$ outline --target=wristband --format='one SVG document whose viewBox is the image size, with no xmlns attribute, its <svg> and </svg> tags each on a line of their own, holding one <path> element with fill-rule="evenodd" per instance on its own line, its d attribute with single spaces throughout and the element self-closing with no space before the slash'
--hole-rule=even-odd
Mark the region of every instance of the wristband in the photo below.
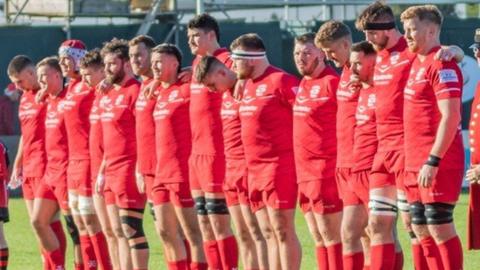
<svg viewBox="0 0 480 270">
<path fill-rule="evenodd" d="M 426 162 L 424 163 L 427 165 L 434 167 L 438 167 L 440 163 L 441 158 L 438 157 L 434 155 L 429 155 L 429 156 Z"/>
</svg>

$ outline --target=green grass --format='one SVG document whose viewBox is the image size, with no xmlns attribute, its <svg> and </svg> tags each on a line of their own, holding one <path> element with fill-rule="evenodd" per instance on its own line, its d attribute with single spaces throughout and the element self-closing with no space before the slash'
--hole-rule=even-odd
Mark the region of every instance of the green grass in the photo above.
<svg viewBox="0 0 480 270">
<path fill-rule="evenodd" d="M 11 217 L 11 221 L 6 224 L 5 231 L 9 245 L 10 251 L 10 270 L 33 270 L 42 269 L 40 256 L 38 252 L 37 243 L 29 224 L 25 205 L 21 199 L 11 199 L 9 206 Z M 302 244 L 303 252 L 302 269 L 316 269 L 314 253 L 314 245 L 308 231 L 302 215 L 297 211 L 296 223 L 298 235 Z M 163 259 L 161 244 L 159 239 L 155 234 L 152 219 L 150 215 L 146 215 L 145 228 L 151 246 L 150 269 L 166 269 Z M 463 194 L 455 211 L 455 215 L 456 225 L 463 243 L 465 243 L 466 231 L 466 213 L 468 205 L 468 195 Z M 480 269 L 480 251 L 464 251 L 465 265 L 464 269 L 469 270 Z M 410 253 L 408 237 L 399 224 L 399 234 L 405 255 L 405 265 L 404 269 L 409 270 L 413 269 Z M 67 269 L 73 269 L 72 251 L 71 245 L 68 247 Z"/>
</svg>

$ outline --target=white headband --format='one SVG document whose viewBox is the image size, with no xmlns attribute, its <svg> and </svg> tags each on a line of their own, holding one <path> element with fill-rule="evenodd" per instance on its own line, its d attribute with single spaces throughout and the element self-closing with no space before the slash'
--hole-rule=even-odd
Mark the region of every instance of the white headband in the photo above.
<svg viewBox="0 0 480 270">
<path fill-rule="evenodd" d="M 264 51 L 259 52 L 257 51 L 251 51 L 237 50 L 233 50 L 232 53 L 231 58 L 234 59 L 261 59 L 266 57 L 266 52 Z"/>
</svg>

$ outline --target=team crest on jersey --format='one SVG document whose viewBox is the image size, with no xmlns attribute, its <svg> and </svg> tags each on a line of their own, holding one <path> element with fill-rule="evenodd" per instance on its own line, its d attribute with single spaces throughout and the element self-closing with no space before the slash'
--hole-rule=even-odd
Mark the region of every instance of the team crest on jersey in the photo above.
<svg viewBox="0 0 480 270">
<path fill-rule="evenodd" d="M 121 105 L 124 99 L 124 95 L 122 94 L 123 95 L 119 95 L 115 101 L 115 106 L 117 106 Z"/>
<path fill-rule="evenodd" d="M 256 91 L 256 96 L 262 96 L 266 93 L 267 89 L 267 85 L 265 84 L 260 84 L 262 85 L 258 85 Z"/>
<path fill-rule="evenodd" d="M 179 95 L 179 91 L 178 90 L 174 90 L 169 94 L 168 101 L 168 102 L 172 102 L 176 100 L 177 99 Z"/>
<path fill-rule="evenodd" d="M 232 102 L 228 101 L 227 101 L 223 103 L 225 108 L 231 108 L 233 104 Z"/>
<path fill-rule="evenodd" d="M 28 110 L 33 107 L 33 103 L 29 102 L 25 102 L 21 104 L 22 109 L 27 110 Z"/>
<path fill-rule="evenodd" d="M 390 57 L 390 61 L 392 65 L 393 65 L 397 64 L 399 59 L 400 59 L 400 55 L 399 52 L 392 52 Z"/>
<path fill-rule="evenodd" d="M 66 95 L 66 99 L 72 99 L 73 95 L 72 93 L 67 93 Z"/>
<path fill-rule="evenodd" d="M 367 104 L 368 108 L 369 106 L 370 108 L 375 107 L 376 99 L 376 95 L 374 94 L 370 94 L 368 97 Z"/>
<path fill-rule="evenodd" d="M 422 79 L 423 79 L 425 71 L 425 68 L 423 67 L 419 69 L 416 75 L 415 80 L 418 81 Z"/>
<path fill-rule="evenodd" d="M 107 111 L 111 111 L 113 108 L 111 101 L 109 97 L 106 96 L 104 97 L 100 100 L 100 107 Z"/>
<path fill-rule="evenodd" d="M 82 92 L 83 85 L 80 83 L 78 83 L 75 87 L 73 92 L 76 94 L 78 94 Z"/>
<path fill-rule="evenodd" d="M 377 64 L 381 62 L 382 61 L 382 57 L 381 56 L 377 56 L 376 58 L 376 62 Z"/>
<path fill-rule="evenodd" d="M 314 86 L 313 86 L 310 92 L 310 98 L 317 98 L 320 92 L 320 86 L 316 85 Z"/>
<path fill-rule="evenodd" d="M 439 74 L 440 83 L 459 82 L 459 80 L 456 72 L 452 69 L 441 69 L 443 70 L 439 70 L 438 74 Z"/>
</svg>

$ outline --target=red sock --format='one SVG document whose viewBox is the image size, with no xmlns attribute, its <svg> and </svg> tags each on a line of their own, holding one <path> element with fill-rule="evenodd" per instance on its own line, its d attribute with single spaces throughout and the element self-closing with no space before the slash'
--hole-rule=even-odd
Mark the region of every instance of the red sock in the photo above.
<svg viewBox="0 0 480 270">
<path fill-rule="evenodd" d="M 50 262 L 49 257 L 48 259 L 48 254 L 42 247 L 41 250 L 41 255 L 43 266 L 43 270 L 51 270 L 53 267 Z"/>
<path fill-rule="evenodd" d="M 85 270 L 96 269 L 97 269 L 97 262 L 95 256 L 94 248 L 89 236 L 87 235 L 80 235 L 79 237 L 82 256 L 83 262 L 85 266 Z"/>
<path fill-rule="evenodd" d="M 168 270 L 189 270 L 188 264 L 186 260 L 180 260 L 182 261 L 168 262 Z"/>
<path fill-rule="evenodd" d="M 107 242 L 103 232 L 98 232 L 98 233 L 92 236 L 90 236 L 91 243 L 92 243 L 95 254 L 95 256 L 97 260 L 99 268 L 105 270 L 111 270 L 112 268 L 109 255 Z"/>
<path fill-rule="evenodd" d="M 190 263 L 190 270 L 208 270 L 208 264 L 206 263 L 205 263 L 194 262 Z"/>
<path fill-rule="evenodd" d="M 337 244 L 330 246 L 327 247 L 328 259 L 329 270 L 341 270 L 343 269 L 342 252 L 342 245 L 341 243 L 337 243 Z"/>
<path fill-rule="evenodd" d="M 60 250 L 65 254 L 67 246 L 67 242 L 66 238 L 61 221 L 60 220 L 56 220 L 50 224 L 50 227 L 54 233 L 59 243 Z"/>
<path fill-rule="evenodd" d="M 392 242 L 388 244 L 372 245 L 371 248 L 371 263 L 370 268 L 373 270 L 393 270 L 395 261 L 395 246 Z"/>
<path fill-rule="evenodd" d="M 190 245 L 188 241 L 188 240 L 185 239 L 183 240 L 186 252 L 186 261 L 189 265 L 192 261 L 191 260 L 191 252 Z"/>
<path fill-rule="evenodd" d="M 328 270 L 328 257 L 327 248 L 323 246 L 317 246 L 316 249 L 316 255 L 318 270 Z"/>
<path fill-rule="evenodd" d="M 423 253 L 422 246 L 419 244 L 412 244 L 411 246 L 412 252 L 412 256 L 415 269 L 416 270 L 429 270 L 427 262 Z"/>
<path fill-rule="evenodd" d="M 74 265 L 74 269 L 77 270 L 84 270 L 84 264 L 82 263 L 75 263 Z"/>
<path fill-rule="evenodd" d="M 420 243 L 422 247 L 423 253 L 427 263 L 430 270 L 444 270 L 443 265 L 441 257 L 437 246 L 435 242 L 431 236 L 420 240 Z"/>
<path fill-rule="evenodd" d="M 50 262 L 50 264 L 53 268 L 51 269 L 60 270 L 64 270 L 65 268 L 65 253 L 60 250 L 60 248 L 57 249 L 50 252 L 46 250 L 46 254 Z"/>
<path fill-rule="evenodd" d="M 219 251 L 221 260 L 222 262 L 223 270 L 228 270 L 237 269 L 238 267 L 238 248 L 236 239 L 233 235 L 231 236 L 217 241 Z"/>
<path fill-rule="evenodd" d="M 443 243 L 438 245 L 439 252 L 440 252 L 443 264 L 445 270 L 458 270 L 463 269 L 463 256 L 461 243 L 459 238 L 460 237 L 456 236 Z"/>
<path fill-rule="evenodd" d="M 395 259 L 394 270 L 402 270 L 403 268 L 404 262 L 404 258 L 403 253 L 404 252 L 400 251 L 396 253 L 395 254 Z"/>
<path fill-rule="evenodd" d="M 0 269 L 2 270 L 6 270 L 8 265 L 9 251 L 8 247 L 0 249 Z"/>
<path fill-rule="evenodd" d="M 213 240 L 208 240 L 210 241 L 204 241 L 203 244 L 205 255 L 208 265 L 209 268 L 214 269 L 220 269 L 222 268 L 221 263 L 219 251 L 217 241 Z"/>
<path fill-rule="evenodd" d="M 343 255 L 343 259 L 344 263 L 343 262 L 344 270 L 360 270 L 365 269 L 364 266 L 364 253 L 362 252 L 358 252 L 356 253 L 345 255 Z"/>
</svg>

